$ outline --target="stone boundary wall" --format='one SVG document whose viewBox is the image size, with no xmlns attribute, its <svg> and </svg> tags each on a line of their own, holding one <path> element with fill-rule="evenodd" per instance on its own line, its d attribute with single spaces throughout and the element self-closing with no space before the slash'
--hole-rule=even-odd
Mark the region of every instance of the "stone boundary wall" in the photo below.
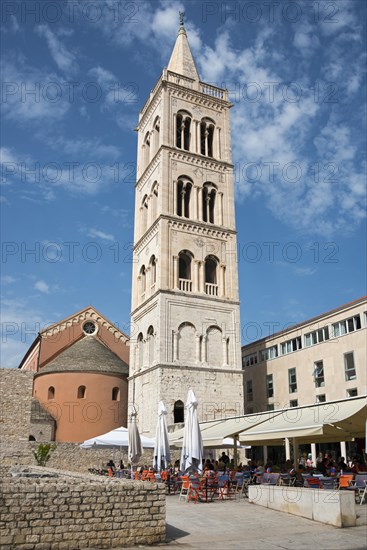
<svg viewBox="0 0 367 550">
<path fill-rule="evenodd" d="M 76 472 L 87 473 L 89 468 L 105 466 L 110 459 L 113 459 L 117 468 L 120 461 L 120 448 L 108 449 L 81 449 L 77 443 L 64 443 L 56 442 L 56 448 L 46 466 L 49 467 Z M 19 465 L 32 466 L 37 464 L 33 454 L 33 452 L 39 444 L 38 442 L 16 442 L 11 440 L 1 439 L 0 456 L 1 463 L 7 466 L 14 466 Z M 147 463 L 148 467 L 153 465 L 153 449 L 145 449 L 139 463 L 143 465 Z M 124 448 L 121 453 L 122 459 L 126 468 L 128 461 L 127 448 Z M 178 458 L 180 458 L 181 450 L 171 452 L 172 463 Z"/>
<path fill-rule="evenodd" d="M 87 475 L 74 474 L 48 468 L 32 468 L 32 472 L 58 474 L 57 478 L 41 478 L 12 477 L 2 469 L 5 474 L 1 487 L 2 495 L 0 507 L 1 550 L 8 550 L 16 548 L 27 550 L 70 550 L 86 548 L 98 549 L 159 543 L 165 541 L 165 488 L 163 484 L 124 480 Z"/>
</svg>

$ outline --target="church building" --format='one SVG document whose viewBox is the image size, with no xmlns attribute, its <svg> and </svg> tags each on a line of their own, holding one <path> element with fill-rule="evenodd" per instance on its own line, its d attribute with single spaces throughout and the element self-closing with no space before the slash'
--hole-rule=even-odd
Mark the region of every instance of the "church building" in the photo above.
<svg viewBox="0 0 367 550">
<path fill-rule="evenodd" d="M 61 442 L 80 442 L 127 424 L 128 358 L 129 354 L 128 337 L 95 309 L 90 306 L 41 331 L 19 365 L 20 369 L 34 372 L 33 389 L 33 396 L 55 420 L 55 433 L 49 438 Z M 42 440 L 40 433 L 33 426 L 32 439 Z"/>
<path fill-rule="evenodd" d="M 240 316 L 239 305 L 233 171 L 230 132 L 230 104 L 227 91 L 201 81 L 191 51 L 181 14 L 181 24 L 171 58 L 141 111 L 137 128 L 138 136 L 137 175 L 135 203 L 135 221 L 130 353 L 129 400 L 137 409 L 141 433 L 154 434 L 158 402 L 162 399 L 168 409 L 168 425 L 181 424 L 184 420 L 184 406 L 188 390 L 192 388 L 199 402 L 199 421 L 243 414 L 243 374 L 241 365 Z"/>
</svg>

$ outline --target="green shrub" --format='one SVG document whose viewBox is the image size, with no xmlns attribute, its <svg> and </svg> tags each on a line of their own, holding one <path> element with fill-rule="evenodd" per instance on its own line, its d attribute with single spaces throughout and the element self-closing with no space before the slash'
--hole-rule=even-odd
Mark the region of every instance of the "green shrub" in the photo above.
<svg viewBox="0 0 367 550">
<path fill-rule="evenodd" d="M 45 466 L 48 461 L 50 457 L 52 452 L 56 449 L 56 444 L 52 444 L 48 443 L 42 444 L 43 443 L 39 444 L 37 448 L 33 453 L 38 465 L 41 466 Z"/>
</svg>

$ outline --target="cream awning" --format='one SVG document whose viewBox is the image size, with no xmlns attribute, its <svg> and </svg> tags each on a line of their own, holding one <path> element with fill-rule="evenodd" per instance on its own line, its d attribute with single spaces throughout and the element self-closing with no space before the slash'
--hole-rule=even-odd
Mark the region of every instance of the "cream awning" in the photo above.
<svg viewBox="0 0 367 550">
<path fill-rule="evenodd" d="M 299 443 L 314 442 L 333 442 L 349 440 L 356 437 L 364 437 L 367 412 L 366 396 L 363 397 L 309 406 L 286 409 L 260 425 L 258 424 L 242 432 L 239 437 L 240 442 L 247 445 L 266 444 L 280 444 L 280 440 L 287 438 L 296 438 Z"/>
<path fill-rule="evenodd" d="M 364 437 L 367 414 L 367 407 L 366 396 L 301 407 L 270 411 L 233 418 L 200 423 L 203 442 L 204 447 L 220 447 L 223 443 L 223 439 L 237 436 L 242 445 L 281 445 L 285 438 L 296 438 L 299 443 L 307 443 L 348 441 L 356 437 Z M 171 445 L 180 446 L 183 435 L 183 430 L 179 430 L 169 435 Z"/>
</svg>

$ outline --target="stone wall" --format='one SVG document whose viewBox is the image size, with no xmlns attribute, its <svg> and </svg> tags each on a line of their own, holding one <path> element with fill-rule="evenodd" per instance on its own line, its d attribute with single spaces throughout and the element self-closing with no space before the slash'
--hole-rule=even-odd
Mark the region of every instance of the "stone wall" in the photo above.
<svg viewBox="0 0 367 550">
<path fill-rule="evenodd" d="M 1 403 L 0 426 L 0 436 L 3 446 L 6 442 L 13 441 L 28 441 L 29 435 L 33 381 L 34 373 L 29 371 L 22 371 L 15 369 L 0 369 L 0 387 Z"/>
<path fill-rule="evenodd" d="M 56 443 L 56 447 L 52 454 L 47 464 L 48 467 L 75 472 L 85 473 L 91 468 L 105 466 L 110 459 L 113 459 L 117 467 L 121 457 L 126 467 L 128 463 L 127 448 L 122 449 L 121 456 L 119 448 L 111 449 L 81 449 L 78 444 L 72 443 Z M 0 457 L 2 464 L 9 466 L 14 465 L 27 465 L 31 466 L 36 464 L 33 452 L 38 446 L 37 442 L 7 442 L 3 440 L 0 450 Z M 153 453 L 153 449 L 146 449 L 143 454 L 140 463 L 145 464 L 152 465 Z"/>
<path fill-rule="evenodd" d="M 31 468 L 34 472 L 59 476 L 46 478 L 5 477 L 2 484 L 1 513 L 1 549 L 8 550 L 15 548 L 31 550 L 70 550 L 82 548 L 107 548 L 131 545 L 159 543 L 165 541 L 165 488 L 163 484 L 122 480 L 86 475 L 71 474 L 46 468 Z"/>
</svg>

